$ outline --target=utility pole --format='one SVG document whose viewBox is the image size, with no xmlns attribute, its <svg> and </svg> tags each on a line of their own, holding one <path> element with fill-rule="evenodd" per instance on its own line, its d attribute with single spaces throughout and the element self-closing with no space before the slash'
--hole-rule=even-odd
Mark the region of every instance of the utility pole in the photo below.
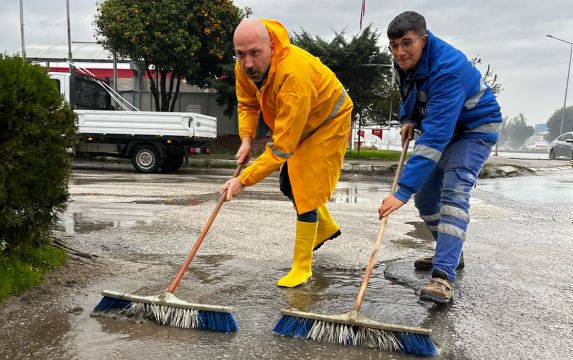
<svg viewBox="0 0 573 360">
<path fill-rule="evenodd" d="M 67 21 L 67 29 L 68 49 L 68 60 L 70 63 L 70 69 L 74 67 L 71 63 L 73 63 L 71 44 L 72 46 L 71 36 L 70 15 L 69 4 L 69 0 L 66 0 Z"/>
<path fill-rule="evenodd" d="M 24 28 L 24 24 L 23 5 L 23 0 L 20 0 L 20 15 L 21 35 L 21 41 L 22 53 L 22 57 L 25 61 L 26 59 L 26 52 L 25 43 Z"/>
<path fill-rule="evenodd" d="M 564 102 L 561 117 L 560 131 L 558 136 L 564 133 L 563 132 L 563 131 L 566 107 L 567 98 L 567 94 L 569 79 L 571 66 L 571 62 L 573 54 L 573 42 L 572 42 L 558 38 L 552 35 L 545 35 L 548 37 L 566 43 L 570 46 L 570 52 L 569 61 L 565 91 Z"/>
<path fill-rule="evenodd" d="M 74 107 L 75 101 L 75 69 L 73 65 L 72 50 L 71 32 L 70 19 L 70 15 L 69 0 L 66 0 L 67 24 L 68 51 L 69 70 L 70 74 L 70 102 Z"/>
</svg>

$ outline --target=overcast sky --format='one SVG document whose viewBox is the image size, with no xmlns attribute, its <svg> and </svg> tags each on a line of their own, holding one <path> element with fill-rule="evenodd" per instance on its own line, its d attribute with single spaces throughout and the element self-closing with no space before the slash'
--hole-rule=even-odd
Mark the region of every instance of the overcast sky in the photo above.
<svg viewBox="0 0 573 360">
<path fill-rule="evenodd" d="M 469 57 L 480 56 L 485 64 L 491 65 L 504 89 L 499 98 L 504 116 L 514 117 L 521 113 L 525 115 L 530 125 L 546 122 L 555 111 L 563 106 L 570 48 L 568 44 L 545 37 L 548 33 L 573 43 L 573 0 L 504 0 L 484 1 L 438 0 L 396 1 L 366 0 L 365 24 L 372 23 L 384 36 L 388 23 L 398 14 L 407 10 L 417 11 L 425 16 L 429 29 L 436 35 L 449 42 L 461 50 Z M 279 19 L 290 31 L 298 31 L 302 28 L 327 39 L 336 31 L 346 30 L 348 36 L 358 34 L 361 0 L 235 0 L 235 4 L 240 7 L 249 6 L 254 12 L 254 17 Z M 66 0 L 23 0 L 24 6 L 25 40 L 27 45 L 52 45 L 67 42 L 66 23 Z M 0 51 L 11 53 L 20 48 L 19 0 L 0 0 Z M 72 41 L 94 41 L 93 17 L 96 11 L 96 0 L 70 0 Z M 568 106 L 573 105 L 573 77 L 569 82 Z M 387 45 L 387 39 L 382 35 L 381 46 Z"/>
</svg>

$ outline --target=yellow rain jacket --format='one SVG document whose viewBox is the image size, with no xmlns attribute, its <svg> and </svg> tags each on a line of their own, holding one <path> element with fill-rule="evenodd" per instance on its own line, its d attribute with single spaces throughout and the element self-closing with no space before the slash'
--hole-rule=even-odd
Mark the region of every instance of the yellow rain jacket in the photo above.
<svg viewBox="0 0 573 360">
<path fill-rule="evenodd" d="M 260 111 L 265 122 L 272 131 L 272 143 L 267 144 L 265 151 L 249 166 L 241 173 L 240 180 L 245 186 L 250 186 L 260 181 L 278 169 L 287 161 L 289 177 L 297 211 L 301 214 L 317 208 L 331 198 L 339 177 L 350 129 L 352 101 L 333 72 L 316 57 L 290 43 L 286 28 L 276 20 L 261 20 L 266 26 L 275 45 L 268 74 L 264 80 L 260 89 L 243 73 L 238 62 L 235 67 L 236 81 L 236 93 L 238 101 L 239 134 L 241 138 L 248 137 L 254 139 Z"/>
</svg>

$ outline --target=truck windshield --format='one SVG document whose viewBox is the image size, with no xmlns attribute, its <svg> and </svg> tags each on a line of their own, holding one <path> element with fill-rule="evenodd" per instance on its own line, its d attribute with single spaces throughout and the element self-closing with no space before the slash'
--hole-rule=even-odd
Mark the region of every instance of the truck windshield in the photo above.
<svg viewBox="0 0 573 360">
<path fill-rule="evenodd" d="M 92 78 L 76 73 L 75 79 L 75 83 L 73 87 L 75 108 L 82 110 L 108 110 L 112 109 L 111 104 L 111 96 L 98 84 Z"/>
</svg>

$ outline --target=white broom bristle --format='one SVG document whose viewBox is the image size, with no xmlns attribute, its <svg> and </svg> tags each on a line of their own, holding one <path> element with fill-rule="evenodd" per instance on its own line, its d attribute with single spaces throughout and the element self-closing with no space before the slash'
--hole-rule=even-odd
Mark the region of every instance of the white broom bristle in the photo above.
<svg viewBox="0 0 573 360">
<path fill-rule="evenodd" d="M 316 320 L 312 326 L 307 338 L 317 341 L 322 341 L 345 345 L 361 345 L 388 351 L 400 351 L 402 347 L 392 332 L 382 330 L 359 327 L 330 322 L 320 321 Z"/>
<path fill-rule="evenodd" d="M 152 304 L 134 302 L 132 306 L 124 311 L 124 315 L 131 317 L 153 319 L 159 324 L 174 327 L 190 329 L 195 329 L 199 327 L 199 313 L 197 310 L 156 305 Z"/>
</svg>

